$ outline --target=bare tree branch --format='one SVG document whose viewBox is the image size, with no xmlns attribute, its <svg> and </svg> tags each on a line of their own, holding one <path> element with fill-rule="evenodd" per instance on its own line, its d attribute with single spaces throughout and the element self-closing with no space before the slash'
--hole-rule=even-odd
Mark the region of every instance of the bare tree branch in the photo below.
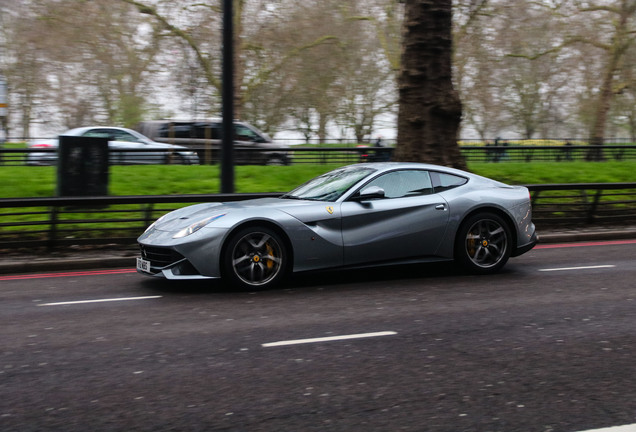
<svg viewBox="0 0 636 432">
<path fill-rule="evenodd" d="M 150 15 L 157 19 L 170 33 L 184 40 L 193 51 L 194 51 L 199 63 L 204 70 L 204 74 L 207 80 L 211 85 L 220 90 L 221 86 L 220 80 L 217 77 L 212 69 L 209 59 L 203 54 L 195 40 L 186 32 L 169 23 L 166 18 L 161 15 L 154 7 L 141 3 L 135 0 L 121 0 L 136 7 L 140 13 Z"/>
</svg>

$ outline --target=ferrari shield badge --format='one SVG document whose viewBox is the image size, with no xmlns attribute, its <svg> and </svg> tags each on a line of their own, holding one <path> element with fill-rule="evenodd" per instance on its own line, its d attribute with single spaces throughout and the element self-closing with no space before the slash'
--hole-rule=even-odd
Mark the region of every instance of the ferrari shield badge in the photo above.
<svg viewBox="0 0 636 432">
<path fill-rule="evenodd" d="M 333 206 L 327 206 L 326 209 L 329 214 L 333 214 L 334 210 Z"/>
</svg>

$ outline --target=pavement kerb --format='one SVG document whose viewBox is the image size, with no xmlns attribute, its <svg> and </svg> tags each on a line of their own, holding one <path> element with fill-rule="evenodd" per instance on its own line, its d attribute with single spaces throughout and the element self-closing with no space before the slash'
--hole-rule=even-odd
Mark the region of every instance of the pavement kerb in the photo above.
<svg viewBox="0 0 636 432">
<path fill-rule="evenodd" d="M 135 268 L 135 257 L 127 256 L 122 256 L 107 255 L 97 258 L 85 258 L 69 256 L 69 257 L 47 259 L 45 258 L 38 258 L 31 260 L 10 258 L 6 261 L 0 262 L 0 274 L 17 274 L 21 273 L 69 271 L 108 268 Z"/>
<path fill-rule="evenodd" d="M 50 257 L 27 255 L 8 256 L 0 261 L 0 274 L 18 274 L 23 273 L 69 271 L 106 268 L 126 268 L 135 269 L 135 253 L 129 248 L 125 250 L 103 251 L 97 252 L 98 256 L 86 257 L 86 253 L 80 252 L 75 253 L 70 252 L 58 257 Z M 547 244 L 594 241 L 607 241 L 627 239 L 636 239 L 636 226 L 623 229 L 584 229 L 561 231 L 553 231 L 549 230 L 544 232 L 539 231 L 539 244 Z"/>
<path fill-rule="evenodd" d="M 580 242 L 593 241 L 607 241 L 627 239 L 636 239 L 636 228 L 630 228 L 620 229 L 594 230 L 587 230 L 585 229 L 569 231 L 548 231 L 544 233 L 539 232 L 539 244 L 560 243 Z"/>
</svg>

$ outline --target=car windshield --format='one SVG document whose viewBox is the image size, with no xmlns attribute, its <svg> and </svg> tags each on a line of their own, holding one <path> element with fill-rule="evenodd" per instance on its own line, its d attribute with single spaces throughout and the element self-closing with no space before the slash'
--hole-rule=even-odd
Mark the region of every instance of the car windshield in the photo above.
<svg viewBox="0 0 636 432">
<path fill-rule="evenodd" d="M 315 178 L 284 195 L 280 198 L 289 199 L 298 199 L 322 201 L 335 201 L 343 195 L 350 188 L 362 179 L 376 170 L 367 167 L 351 166 L 332 171 Z"/>
</svg>

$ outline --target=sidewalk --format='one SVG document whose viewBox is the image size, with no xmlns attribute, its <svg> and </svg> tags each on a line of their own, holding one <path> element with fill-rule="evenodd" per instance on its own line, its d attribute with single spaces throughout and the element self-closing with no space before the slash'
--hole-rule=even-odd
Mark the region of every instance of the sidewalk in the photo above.
<svg viewBox="0 0 636 432">
<path fill-rule="evenodd" d="M 636 226 L 629 225 L 625 226 L 603 226 L 577 227 L 569 228 L 565 227 L 548 229 L 538 231 L 540 239 L 539 244 L 552 243 L 564 243 L 575 242 L 598 241 L 605 241 L 629 239 L 636 239 Z"/>
<path fill-rule="evenodd" d="M 135 258 L 138 254 L 138 249 L 133 246 L 120 246 L 112 245 L 108 247 L 93 248 L 85 247 L 74 247 L 56 250 L 48 253 L 41 251 L 34 254 L 28 254 L 22 251 L 2 251 L 2 257 L 0 261 L 0 274 L 12 274 L 38 272 L 51 272 L 106 268 L 135 268 L 136 264 Z"/>
<path fill-rule="evenodd" d="M 138 254 L 136 246 L 112 246 L 103 248 L 87 247 L 73 247 L 55 251 L 45 254 L 44 252 L 36 254 L 19 251 L 1 251 L 2 255 L 0 262 L 0 274 L 12 274 L 36 272 L 51 272 L 106 268 L 135 268 L 135 259 Z M 539 244 L 616 240 L 629 239 L 636 239 L 636 226 L 616 227 L 595 227 L 584 227 L 549 229 L 539 231 Z"/>
</svg>

